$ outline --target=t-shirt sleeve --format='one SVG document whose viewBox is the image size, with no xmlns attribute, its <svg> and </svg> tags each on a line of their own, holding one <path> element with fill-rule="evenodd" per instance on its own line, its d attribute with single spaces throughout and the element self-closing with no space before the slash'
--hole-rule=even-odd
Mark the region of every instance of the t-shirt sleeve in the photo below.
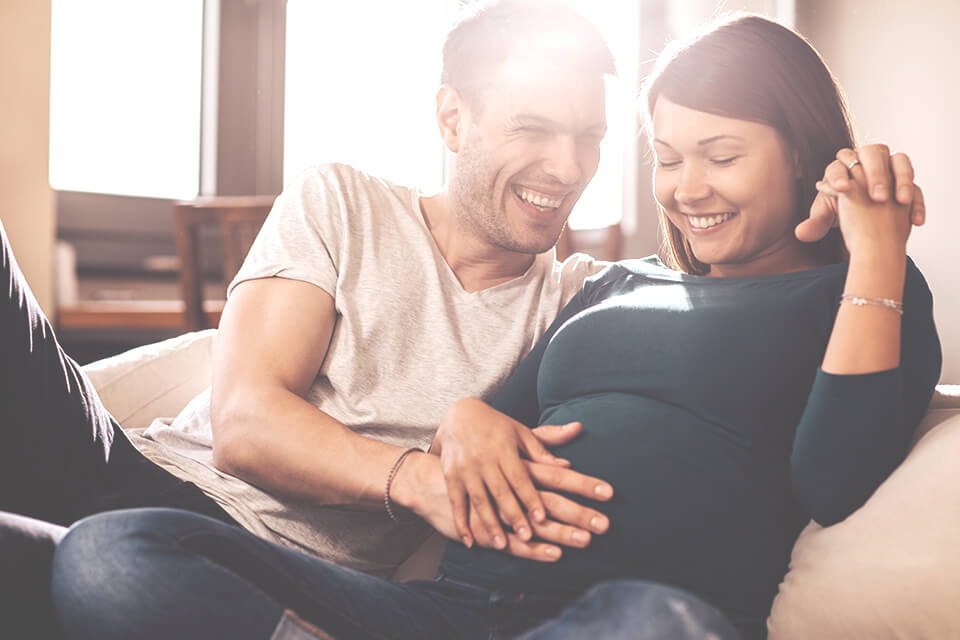
<svg viewBox="0 0 960 640">
<path fill-rule="evenodd" d="M 337 188 L 336 169 L 332 167 L 322 167 L 307 171 L 290 184 L 279 196 L 245 259 L 241 268 L 228 287 L 228 297 L 238 284 L 248 280 L 271 277 L 282 277 L 311 283 L 335 297 L 337 278 L 346 222 L 342 190 Z"/>
<path fill-rule="evenodd" d="M 794 439 L 791 464 L 794 493 L 814 520 L 825 526 L 839 522 L 865 503 L 875 490 L 905 457 L 909 440 L 927 408 L 940 374 L 942 355 L 932 313 L 932 295 L 922 275 L 912 261 L 908 261 L 901 332 L 901 365 L 896 369 L 861 375 L 836 375 L 818 371 Z"/>
<path fill-rule="evenodd" d="M 591 256 L 583 253 L 574 253 L 567 257 L 560 266 L 560 281 L 563 305 L 568 303 L 582 288 L 586 279 L 597 274 L 610 266 L 611 262 L 597 260 Z"/>
<path fill-rule="evenodd" d="M 600 294 L 609 284 L 609 274 L 612 269 L 608 269 L 586 280 L 581 288 L 563 308 L 531 351 L 517 366 L 491 402 L 491 406 L 527 426 L 531 428 L 538 426 L 540 413 L 537 389 L 540 364 L 544 354 L 552 338 L 561 327 L 574 316 L 594 304 Z"/>
</svg>

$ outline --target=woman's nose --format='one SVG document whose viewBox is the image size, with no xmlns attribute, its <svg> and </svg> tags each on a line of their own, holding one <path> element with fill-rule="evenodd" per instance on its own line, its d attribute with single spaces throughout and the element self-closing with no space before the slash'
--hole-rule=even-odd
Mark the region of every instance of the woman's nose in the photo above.
<svg viewBox="0 0 960 640">
<path fill-rule="evenodd" d="M 706 178 L 705 171 L 697 163 L 689 162 L 682 167 L 674 195 L 675 199 L 680 203 L 690 203 L 702 200 L 710 196 L 712 192 L 710 185 Z"/>
</svg>

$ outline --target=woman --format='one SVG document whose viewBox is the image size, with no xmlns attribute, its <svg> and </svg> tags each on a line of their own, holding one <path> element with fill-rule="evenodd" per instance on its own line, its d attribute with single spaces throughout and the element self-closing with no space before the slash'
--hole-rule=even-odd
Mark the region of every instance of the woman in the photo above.
<svg viewBox="0 0 960 640">
<path fill-rule="evenodd" d="M 207 637 L 326 637 L 309 623 L 341 638 L 514 637 L 550 620 L 591 586 L 613 579 L 638 578 L 692 591 L 723 611 L 746 637 L 758 637 L 794 540 L 809 517 L 830 525 L 856 510 L 902 458 L 910 435 L 925 409 L 939 375 L 940 351 L 931 313 L 931 294 L 905 251 L 911 212 L 891 199 L 877 205 L 867 195 L 840 93 L 816 52 L 796 34 L 763 18 L 747 16 L 724 22 L 664 56 L 646 91 L 657 168 L 653 182 L 674 267 L 649 259 L 618 263 L 589 281 L 507 382 L 493 407 L 528 426 L 580 421 L 582 436 L 555 450 L 582 472 L 603 477 L 618 489 L 612 500 L 594 505 L 611 519 L 610 531 L 552 564 L 535 563 L 484 549 L 451 544 L 434 582 L 395 583 L 352 572 L 272 545 L 214 521 L 178 511 L 154 510 L 97 515 L 76 525 L 57 549 L 53 588 L 56 606 L 70 637 Z M 815 178 L 838 150 L 848 172 L 848 189 L 837 200 L 840 231 L 813 245 L 799 241 L 794 232 L 815 195 Z M 442 456 L 452 456 L 462 422 L 439 434 Z"/>
</svg>

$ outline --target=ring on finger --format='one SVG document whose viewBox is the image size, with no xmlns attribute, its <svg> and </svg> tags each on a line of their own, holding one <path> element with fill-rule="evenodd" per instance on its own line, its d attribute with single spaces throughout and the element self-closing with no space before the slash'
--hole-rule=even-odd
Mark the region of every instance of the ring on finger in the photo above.
<svg viewBox="0 0 960 640">
<path fill-rule="evenodd" d="M 861 164 L 860 160 L 855 158 L 855 159 L 850 162 L 846 165 L 848 171 L 852 171 L 856 166 Z"/>
</svg>

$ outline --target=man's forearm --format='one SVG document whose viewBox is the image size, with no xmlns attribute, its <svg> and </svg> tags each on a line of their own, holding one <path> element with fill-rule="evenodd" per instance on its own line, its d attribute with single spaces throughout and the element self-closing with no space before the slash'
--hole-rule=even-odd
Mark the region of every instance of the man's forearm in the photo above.
<svg viewBox="0 0 960 640">
<path fill-rule="evenodd" d="M 274 493 L 315 501 L 319 504 L 347 504 L 383 510 L 386 477 L 404 449 L 359 435 L 292 392 L 274 388 L 251 390 L 234 389 L 213 406 L 214 442 L 214 460 L 218 468 Z M 393 478 L 390 496 L 395 508 L 409 508 L 447 538 L 458 539 L 439 455 L 415 453 L 406 457 Z M 560 556 L 560 546 L 584 547 L 589 542 L 574 538 L 575 530 L 588 532 L 593 528 L 580 522 L 600 513 L 553 494 L 551 501 L 560 508 L 555 514 L 548 504 L 549 520 L 537 533 L 542 540 L 524 541 L 510 533 L 507 553 L 540 561 L 556 561 Z M 561 480 L 536 473 L 537 480 L 549 486 L 565 486 Z M 562 523 L 552 520 L 561 512 Z M 478 539 L 483 546 L 492 546 L 490 542 Z M 548 471 L 567 471 L 559 467 Z M 596 533 L 607 529 L 605 523 Z"/>
<path fill-rule="evenodd" d="M 214 461 L 218 468 L 262 488 L 281 494 L 315 501 L 321 504 L 351 504 L 382 508 L 385 478 L 402 448 L 359 435 L 292 392 L 275 388 L 252 392 L 239 390 L 214 409 Z"/>
</svg>

